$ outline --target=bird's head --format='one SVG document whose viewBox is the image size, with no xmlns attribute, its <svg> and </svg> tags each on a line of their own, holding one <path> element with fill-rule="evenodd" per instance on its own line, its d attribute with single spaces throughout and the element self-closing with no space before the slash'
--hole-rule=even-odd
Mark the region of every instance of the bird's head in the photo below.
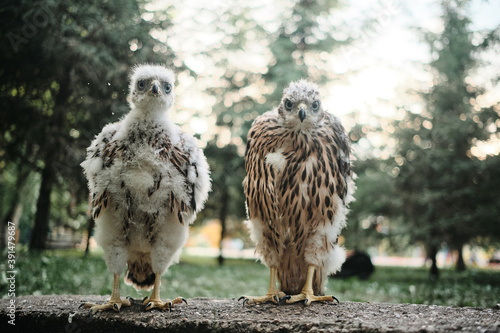
<svg viewBox="0 0 500 333">
<path fill-rule="evenodd" d="M 129 89 L 130 93 L 128 98 L 131 105 L 145 112 L 158 112 L 167 110 L 174 104 L 174 86 L 175 76 L 172 71 L 162 66 L 144 64 L 146 65 L 137 65 L 132 71 Z"/>
<path fill-rule="evenodd" d="M 297 128 L 306 129 L 311 127 L 318 123 L 324 116 L 321 100 L 317 85 L 313 83 L 303 80 L 292 82 L 284 91 L 281 103 L 278 108 L 279 115 L 284 119 L 286 125 L 290 127 Z"/>
</svg>

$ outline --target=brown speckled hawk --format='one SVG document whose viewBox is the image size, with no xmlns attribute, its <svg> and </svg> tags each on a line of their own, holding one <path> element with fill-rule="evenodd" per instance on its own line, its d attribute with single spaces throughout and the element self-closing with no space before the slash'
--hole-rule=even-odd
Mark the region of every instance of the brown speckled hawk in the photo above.
<svg viewBox="0 0 500 333">
<path fill-rule="evenodd" d="M 337 117 L 323 110 L 317 85 L 302 80 L 293 83 L 285 90 L 279 106 L 257 118 L 250 129 L 245 157 L 246 177 L 243 183 L 249 220 L 248 224 L 252 238 L 256 243 L 256 251 L 270 270 L 270 282 L 268 294 L 261 297 L 243 296 L 244 304 L 257 304 L 270 301 L 279 304 L 284 298 L 288 304 L 304 300 L 305 306 L 315 301 L 335 301 L 335 296 L 322 296 L 327 275 L 338 271 L 345 260 L 345 250 L 336 243 L 341 230 L 346 224 L 347 205 L 351 201 L 354 188 L 350 159 L 350 145 L 344 129 Z M 279 288 L 275 285 L 278 280 Z"/>
</svg>

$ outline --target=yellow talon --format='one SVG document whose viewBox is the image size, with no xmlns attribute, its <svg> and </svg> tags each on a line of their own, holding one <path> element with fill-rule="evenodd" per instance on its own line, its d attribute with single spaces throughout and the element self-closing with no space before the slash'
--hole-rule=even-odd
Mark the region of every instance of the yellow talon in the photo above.
<svg viewBox="0 0 500 333">
<path fill-rule="evenodd" d="M 313 279 L 316 267 L 311 264 L 308 268 L 307 278 L 303 288 L 300 294 L 295 295 L 287 297 L 286 302 L 288 304 L 296 303 L 297 302 L 304 301 L 304 305 L 307 306 L 314 302 L 335 302 L 339 303 L 338 299 L 334 296 L 316 296 L 313 291 L 312 284 Z"/>
<path fill-rule="evenodd" d="M 187 305 L 187 301 L 184 298 L 180 297 L 175 298 L 174 300 L 165 302 L 161 301 L 160 296 L 161 277 L 159 276 L 162 274 L 156 274 L 155 281 L 151 297 L 147 297 L 143 299 L 143 303 L 146 307 L 145 310 L 148 311 L 154 309 L 158 309 L 163 311 L 166 310 L 171 310 L 175 304 L 186 303 Z"/>
<path fill-rule="evenodd" d="M 131 304 L 130 299 L 121 299 L 119 291 L 119 274 L 114 274 L 113 288 L 110 300 L 105 304 L 100 305 L 92 303 L 86 302 L 79 306 L 89 310 L 90 308 L 89 315 L 90 317 L 98 312 L 104 311 L 113 310 L 117 312 L 120 312 L 122 306 L 130 306 Z"/>
<path fill-rule="evenodd" d="M 279 291 L 276 285 L 277 269 L 271 266 L 270 271 L 270 280 L 269 289 L 268 293 L 264 296 L 259 297 L 251 296 L 243 296 L 238 299 L 238 301 L 243 300 L 243 306 L 247 305 L 257 304 L 261 304 L 269 302 L 279 305 L 282 298 L 286 296 L 283 292 Z"/>
</svg>

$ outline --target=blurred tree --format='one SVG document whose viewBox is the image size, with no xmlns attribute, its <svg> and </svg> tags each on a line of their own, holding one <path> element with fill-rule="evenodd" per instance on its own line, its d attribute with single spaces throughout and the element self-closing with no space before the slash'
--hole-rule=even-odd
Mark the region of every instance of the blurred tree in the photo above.
<svg viewBox="0 0 500 333">
<path fill-rule="evenodd" d="M 301 0 L 290 4 L 278 16 L 279 22 L 261 22 L 256 19 L 255 7 L 236 8 L 232 7 L 216 17 L 217 32 L 224 32 L 224 43 L 217 43 L 205 53 L 215 61 L 215 66 L 222 71 L 218 84 L 209 90 L 216 99 L 213 110 L 217 115 L 217 125 L 229 128 L 233 138 L 241 137 L 245 144 L 247 133 L 254 119 L 259 115 L 276 107 L 280 100 L 283 90 L 292 81 L 305 78 L 321 84 L 331 79 L 331 68 L 328 63 L 329 55 L 335 48 L 350 42 L 350 39 L 339 41 L 332 37 L 335 25 L 332 21 L 332 12 L 340 6 L 338 0 Z M 249 64 L 245 56 L 248 50 L 255 50 L 252 58 L 253 62 Z"/>
<path fill-rule="evenodd" d="M 399 197 L 394 197 L 394 178 L 387 171 L 381 171 L 388 167 L 389 161 L 373 158 L 368 159 L 359 159 L 354 162 L 354 166 L 357 174 L 356 184 L 355 201 L 351 203 L 349 209 L 348 224 L 346 228 L 342 233 L 346 240 L 345 243 L 348 247 L 354 247 L 359 250 L 366 252 L 369 247 L 378 247 L 382 241 L 386 240 L 393 251 L 401 250 L 407 242 L 403 242 L 397 228 L 398 224 L 389 219 L 394 218 L 395 213 L 400 205 Z"/>
<path fill-rule="evenodd" d="M 222 250 L 222 241 L 226 237 L 228 217 L 233 216 L 240 219 L 245 216 L 245 210 L 243 192 L 241 189 L 241 182 L 245 174 L 243 159 L 238 155 L 236 146 L 231 143 L 221 148 L 210 142 L 205 149 L 205 153 L 211 166 L 212 182 L 212 192 L 210 196 L 205 209 L 201 214 L 205 216 L 217 217 L 220 221 L 221 225 L 221 233 L 219 254 L 218 261 L 221 266 L 224 261 Z"/>
<path fill-rule="evenodd" d="M 87 2 L 53 0 L 40 2 L 23 0 L 19 1 L 4 1 L 0 13 L 0 44 L 3 50 L 1 54 L 0 117 L 0 152 L 3 161 L 0 167 L 2 174 L 8 163 L 25 166 L 42 176 L 30 244 L 30 249 L 44 249 L 49 227 L 49 217 L 65 220 L 67 215 L 61 215 L 60 207 L 51 213 L 50 206 L 57 202 L 70 209 L 69 215 L 85 214 L 86 210 L 70 203 L 86 202 L 87 192 L 79 164 L 91 139 L 106 123 L 117 119 L 128 109 L 125 100 L 127 92 L 127 74 L 133 64 L 145 61 L 166 63 L 172 67 L 174 58 L 169 49 L 162 54 L 153 51 L 160 48 L 160 43 L 150 36 L 150 31 L 159 24 L 159 19 L 144 20 L 141 16 L 142 2 L 133 0 L 85 1 Z M 168 26 L 171 22 L 165 18 L 161 23 L 162 27 Z M 54 190 L 63 191 L 63 195 L 59 194 L 51 197 Z M 21 172 L 17 177 L 24 177 Z"/>
<path fill-rule="evenodd" d="M 20 215 L 23 209 L 23 204 L 21 200 L 21 193 L 26 184 L 29 173 L 29 169 L 21 165 L 19 166 L 13 164 L 9 166 L 12 170 L 5 171 L 5 175 L 10 176 L 15 172 L 17 175 L 17 179 L 7 180 L 5 183 L 11 183 L 13 186 L 4 185 L 4 177 L 3 176 L 0 182 L 0 188 L 2 200 L 0 207 L 6 211 L 5 216 L 0 216 L 0 249 L 6 248 L 8 244 L 8 235 L 7 230 L 8 222 L 12 222 L 16 227 L 16 232 L 18 232 Z M 16 236 L 16 243 L 18 239 Z"/>
<path fill-rule="evenodd" d="M 283 13 L 284 18 L 277 31 L 272 34 L 269 46 L 272 56 L 271 65 L 263 77 L 270 84 L 275 88 L 270 93 L 266 94 L 266 98 L 274 107 L 281 99 L 283 89 L 287 87 L 290 82 L 305 78 L 322 85 L 331 78 L 331 70 L 327 62 L 328 56 L 334 49 L 346 44 L 351 40 L 340 41 L 333 38 L 332 33 L 335 29 L 335 25 L 331 21 L 332 12 L 340 7 L 340 2 L 336 0 L 301 0 L 294 3 L 288 13 Z"/>
<path fill-rule="evenodd" d="M 392 171 L 392 159 L 376 157 L 373 152 L 379 148 L 372 145 L 367 135 L 379 133 L 384 135 L 387 131 L 382 124 L 387 122 L 382 118 L 375 115 L 371 117 L 370 121 L 366 121 L 366 116 L 358 112 L 353 112 L 349 116 L 357 122 L 350 128 L 349 133 L 351 144 L 356 155 L 353 165 L 357 176 L 355 183 L 357 188 L 355 192 L 355 200 L 350 204 L 347 227 L 342 231 L 342 235 L 345 239 L 345 243 L 348 248 L 353 248 L 365 252 L 372 247 L 377 247 L 381 250 L 399 252 L 404 249 L 408 243 L 406 235 L 401 234 L 396 220 L 396 213 L 401 205 L 399 198 L 393 196 L 395 183 Z"/>
<path fill-rule="evenodd" d="M 414 240 L 425 244 L 428 257 L 432 260 L 431 275 L 437 277 L 436 255 L 443 242 L 458 251 L 457 270 L 465 269 L 462 253 L 463 246 L 478 236 L 500 233 L 498 205 L 493 202 L 500 196 L 498 184 L 500 175 L 491 168 L 498 165 L 499 156 L 490 156 L 485 160 L 474 155 L 474 145 L 481 140 L 487 140 L 498 132 L 500 104 L 481 108 L 477 98 L 485 91 L 471 83 L 470 76 L 478 63 L 477 56 L 482 47 L 470 29 L 467 15 L 468 1 L 451 0 L 442 2 L 443 16 L 443 31 L 439 33 L 425 33 L 425 39 L 430 46 L 434 59 L 429 66 L 435 78 L 432 86 L 421 94 L 426 106 L 420 114 L 405 110 L 405 118 L 395 123 L 398 144 L 395 159 L 395 166 L 399 173 L 395 180 L 396 195 L 402 199 L 401 220 Z"/>
</svg>

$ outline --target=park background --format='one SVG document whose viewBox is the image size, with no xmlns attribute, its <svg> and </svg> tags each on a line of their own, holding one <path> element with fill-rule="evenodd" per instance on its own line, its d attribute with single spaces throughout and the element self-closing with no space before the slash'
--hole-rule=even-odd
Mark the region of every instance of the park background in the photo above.
<svg viewBox="0 0 500 333">
<path fill-rule="evenodd" d="M 417 1 L 377 0 L 360 2 L 327 0 L 225 1 L 44 1 L 4 1 L 0 10 L 0 134 L 0 210 L 3 257 L 1 261 L 0 296 L 7 297 L 7 222 L 16 224 L 15 247 L 17 271 L 16 294 L 110 294 L 111 278 L 92 236 L 93 222 L 90 218 L 87 187 L 80 165 L 90 142 L 105 124 L 119 120 L 127 111 L 128 76 L 134 63 L 163 63 L 177 72 L 176 105 L 169 115 L 185 131 L 196 136 L 212 168 L 213 190 L 205 209 L 198 215 L 179 265 L 173 266 L 164 276 L 162 295 L 238 297 L 242 294 L 261 294 L 266 290 L 268 274 L 263 266 L 255 262 L 252 246 L 244 226 L 245 212 L 241 183 L 244 176 L 243 156 L 247 132 L 254 118 L 278 104 L 284 87 L 291 81 L 305 77 L 319 84 L 326 110 L 340 116 L 353 144 L 354 169 L 358 176 L 354 202 L 341 241 L 347 249 L 369 253 L 377 269 L 369 279 L 330 279 L 327 289 L 342 300 L 396 302 L 489 307 L 499 302 L 500 186 L 500 5 L 498 1 Z M 122 295 L 146 296 L 122 284 Z"/>
</svg>

